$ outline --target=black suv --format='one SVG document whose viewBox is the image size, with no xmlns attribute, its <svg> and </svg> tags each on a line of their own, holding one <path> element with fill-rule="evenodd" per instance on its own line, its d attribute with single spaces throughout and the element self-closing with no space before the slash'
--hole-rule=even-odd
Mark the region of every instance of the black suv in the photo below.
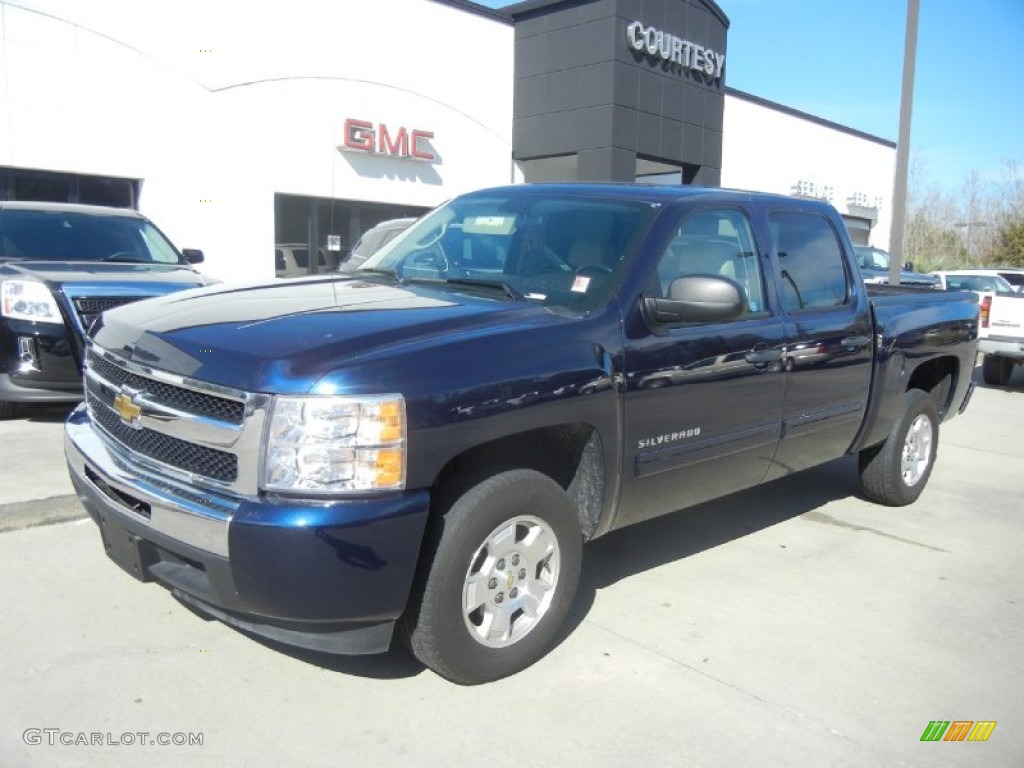
<svg viewBox="0 0 1024 768">
<path fill-rule="evenodd" d="M 84 337 L 93 320 L 105 310 L 125 303 L 216 282 L 197 272 L 192 265 L 203 260 L 202 251 L 179 251 L 153 223 L 135 210 L 66 204 L 15 202 L 0 202 L 0 419 L 13 417 L 17 403 L 47 403 L 74 402 L 82 399 L 82 369 Z"/>
</svg>

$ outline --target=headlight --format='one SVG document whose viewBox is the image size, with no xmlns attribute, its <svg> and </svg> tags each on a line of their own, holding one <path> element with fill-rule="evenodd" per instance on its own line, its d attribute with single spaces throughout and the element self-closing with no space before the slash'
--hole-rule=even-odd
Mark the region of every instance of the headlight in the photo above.
<svg viewBox="0 0 1024 768">
<path fill-rule="evenodd" d="M 375 397 L 343 397 L 339 396 L 275 397 L 267 437 L 263 488 L 267 490 L 325 493 L 397 490 L 404 488 L 406 461 L 406 425 L 404 400 L 400 394 Z"/>
<path fill-rule="evenodd" d="M 2 285 L 0 303 L 3 315 L 10 318 L 37 322 L 62 324 L 63 320 L 53 296 L 47 287 L 40 282 L 20 280 L 3 280 Z"/>
</svg>

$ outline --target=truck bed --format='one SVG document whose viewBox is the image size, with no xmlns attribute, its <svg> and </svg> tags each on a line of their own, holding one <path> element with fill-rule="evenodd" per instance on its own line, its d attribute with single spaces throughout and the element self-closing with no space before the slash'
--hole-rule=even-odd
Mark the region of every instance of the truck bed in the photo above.
<svg viewBox="0 0 1024 768">
<path fill-rule="evenodd" d="M 905 286 L 867 285 L 875 328 L 875 364 L 869 400 L 869 410 L 853 450 L 876 444 L 886 439 L 889 427 L 902 406 L 901 396 L 907 387 L 907 381 L 924 374 L 924 365 L 930 366 L 929 380 L 945 378 L 940 368 L 948 367 L 951 372 L 942 392 L 935 392 L 939 413 L 944 420 L 953 416 L 959 407 L 975 365 L 975 345 L 962 343 L 973 341 L 978 338 L 979 308 L 976 295 L 967 301 L 963 292 L 951 292 Z M 920 359 L 928 362 L 919 366 Z"/>
</svg>

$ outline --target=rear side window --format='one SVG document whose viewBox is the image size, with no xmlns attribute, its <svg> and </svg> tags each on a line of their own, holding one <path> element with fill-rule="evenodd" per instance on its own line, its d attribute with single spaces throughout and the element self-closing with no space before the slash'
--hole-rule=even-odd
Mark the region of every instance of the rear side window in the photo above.
<svg viewBox="0 0 1024 768">
<path fill-rule="evenodd" d="M 780 268 L 782 305 L 790 312 L 841 307 L 850 299 L 849 282 L 840 244 L 833 228 L 824 217 L 810 213 L 775 212 L 768 217 Z"/>
<path fill-rule="evenodd" d="M 1009 272 L 1000 272 L 1000 276 L 1004 278 L 1011 286 L 1017 290 L 1020 290 L 1024 285 L 1024 274 Z"/>
</svg>

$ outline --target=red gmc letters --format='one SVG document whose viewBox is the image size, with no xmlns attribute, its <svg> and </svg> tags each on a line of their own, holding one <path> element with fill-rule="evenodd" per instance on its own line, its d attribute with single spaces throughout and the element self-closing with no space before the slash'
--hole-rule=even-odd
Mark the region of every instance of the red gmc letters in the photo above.
<svg viewBox="0 0 1024 768">
<path fill-rule="evenodd" d="M 436 159 L 436 154 L 430 150 L 428 142 L 435 137 L 433 132 L 416 129 L 410 131 L 401 126 L 394 135 L 384 123 L 375 125 L 371 122 L 349 118 L 344 123 L 344 143 L 340 149 L 375 154 L 379 154 L 431 162 Z"/>
</svg>

